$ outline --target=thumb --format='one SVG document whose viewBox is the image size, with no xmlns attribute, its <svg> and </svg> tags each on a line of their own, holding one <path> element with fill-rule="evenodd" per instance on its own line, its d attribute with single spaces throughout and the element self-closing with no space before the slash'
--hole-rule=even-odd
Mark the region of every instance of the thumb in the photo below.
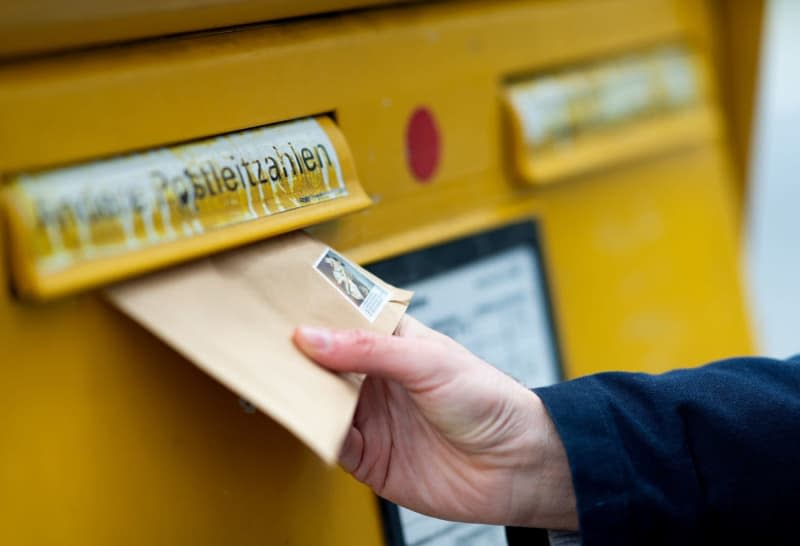
<svg viewBox="0 0 800 546">
<path fill-rule="evenodd" d="M 398 382 L 408 389 L 421 389 L 435 379 L 442 380 L 442 374 L 446 375 L 450 368 L 448 348 L 433 339 L 394 336 L 374 333 L 362 330 L 333 330 L 325 328 L 302 326 L 294 331 L 293 340 L 299 349 L 321 365 L 333 371 L 362 373 Z"/>
</svg>

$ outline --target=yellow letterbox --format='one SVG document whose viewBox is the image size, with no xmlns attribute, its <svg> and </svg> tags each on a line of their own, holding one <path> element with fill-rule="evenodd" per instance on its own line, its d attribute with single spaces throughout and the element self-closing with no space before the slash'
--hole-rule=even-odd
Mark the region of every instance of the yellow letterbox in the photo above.
<svg viewBox="0 0 800 546">
<path fill-rule="evenodd" d="M 659 371 L 752 351 L 739 279 L 734 179 L 714 55 L 716 32 L 711 4 L 689 0 L 510 1 L 377 4 L 382 2 L 312 2 L 307 9 L 288 11 L 275 2 L 219 2 L 170 10 L 127 1 L 83 15 L 95 24 L 66 28 L 42 11 L 42 24 L 31 23 L 30 3 L 12 2 L 3 24 L 18 29 L 0 44 L 0 160 L 5 208 L 0 291 L 0 544 L 379 544 L 383 539 L 378 507 L 371 493 L 339 470 L 327 468 L 289 434 L 247 406 L 105 302 L 101 287 L 117 280 L 301 226 L 362 264 L 379 264 L 432 247 L 527 225 L 532 227 L 554 340 L 566 378 L 607 369 Z M 79 187 L 95 193 L 118 180 L 93 178 L 91 169 L 121 170 L 124 160 L 144 161 L 213 141 L 294 124 L 316 119 L 346 166 L 347 201 L 304 202 L 294 209 L 249 216 L 240 199 L 208 230 L 155 220 L 152 233 L 131 224 L 131 233 L 154 244 L 120 246 L 114 226 L 82 234 L 74 227 L 83 221 L 36 206 L 56 196 L 52 180 L 77 172 Z M 217 172 L 221 191 L 228 182 L 241 199 L 255 199 L 259 191 L 246 189 L 246 175 Z M 53 251 L 47 229 L 72 237 L 67 254 Z M 280 18 L 293 18 L 209 32 L 162 35 Z M 182 194 L 167 183 L 163 203 L 180 208 Z M 85 251 L 100 238 L 109 243 L 100 254 Z M 206 201 L 217 214 L 228 205 Z"/>
</svg>

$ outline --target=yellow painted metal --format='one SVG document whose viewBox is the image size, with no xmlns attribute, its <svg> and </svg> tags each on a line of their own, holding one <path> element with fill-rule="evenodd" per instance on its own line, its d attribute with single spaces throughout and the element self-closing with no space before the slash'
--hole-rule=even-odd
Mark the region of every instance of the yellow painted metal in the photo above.
<svg viewBox="0 0 800 546">
<path fill-rule="evenodd" d="M 516 177 L 509 153 L 513 144 L 501 108 L 503 86 L 510 75 L 547 70 L 663 43 L 688 43 L 708 63 L 711 28 L 695 13 L 708 7 L 693 0 L 508 1 L 450 2 L 375 10 L 221 34 L 181 37 L 52 58 L 13 62 L 0 68 L 0 172 L 10 174 L 204 137 L 321 112 L 334 112 L 374 206 L 313 227 L 313 232 L 364 263 L 524 218 L 539 220 L 567 373 L 574 376 L 605 369 L 662 370 L 752 351 L 737 269 L 731 163 L 716 91 L 710 89 L 708 130 L 681 147 L 655 145 L 645 155 L 590 173 L 564 171 L 564 180 L 535 188 Z M 23 303 L 9 290 L 0 291 L 0 386 L 0 544 L 127 544 L 380 544 L 380 527 L 372 495 L 338 470 L 326 469 L 292 437 L 262 415 L 242 412 L 235 397 L 109 306 L 97 293 L 87 292 L 42 304 Z M 430 108 L 442 133 L 442 162 L 429 184 L 417 183 L 407 168 L 405 129 L 410 113 L 420 106 Z M 8 262 L 3 260 L 0 273 L 8 281 Z"/>
<path fill-rule="evenodd" d="M 731 148 L 735 166 L 737 170 L 737 188 L 739 207 L 743 207 L 746 200 L 747 188 L 747 178 L 751 156 L 751 142 L 755 115 L 756 95 L 761 55 L 765 5 L 765 0 L 713 0 L 712 23 L 717 41 L 716 58 L 722 93 L 722 105 L 726 109 L 731 137 Z"/>
<path fill-rule="evenodd" d="M 706 29 L 698 34 L 698 43 L 706 52 L 706 62 L 713 65 L 712 83 L 718 90 L 718 100 L 725 113 L 724 124 L 728 150 L 732 160 L 734 180 L 733 185 L 740 233 L 743 222 L 742 211 L 745 201 L 747 177 L 751 148 L 751 138 L 755 116 L 755 101 L 760 63 L 765 1 L 761 0 L 709 0 L 693 6 L 686 5 L 681 11 L 681 18 L 688 29 Z"/>
<path fill-rule="evenodd" d="M 389 3 L 398 3 L 404 0 L 305 0 L 301 1 L 267 0 L 82 0 L 75 2 L 62 2 L 58 0 L 6 0 L 0 4 L 0 58 L 153 37 L 184 32 L 210 29 L 353 9 Z"/>
</svg>

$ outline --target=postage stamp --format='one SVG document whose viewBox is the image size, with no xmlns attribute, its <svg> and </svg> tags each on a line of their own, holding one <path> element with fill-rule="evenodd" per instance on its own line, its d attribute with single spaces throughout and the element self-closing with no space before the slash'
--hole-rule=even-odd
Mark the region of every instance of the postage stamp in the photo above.
<svg viewBox="0 0 800 546">
<path fill-rule="evenodd" d="M 313 267 L 371 322 L 374 321 L 389 299 L 389 292 L 384 288 L 376 284 L 363 273 L 360 268 L 330 248 L 326 248 Z"/>
</svg>

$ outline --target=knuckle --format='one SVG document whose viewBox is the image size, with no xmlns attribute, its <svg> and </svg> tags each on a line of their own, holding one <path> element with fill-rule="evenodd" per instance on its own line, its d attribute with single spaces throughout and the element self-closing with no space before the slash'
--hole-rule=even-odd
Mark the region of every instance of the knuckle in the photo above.
<svg viewBox="0 0 800 546">
<path fill-rule="evenodd" d="M 369 359 L 375 354 L 377 346 L 376 336 L 368 332 L 361 330 L 356 330 L 348 333 L 346 343 L 349 347 L 353 355 L 361 359 Z"/>
</svg>

